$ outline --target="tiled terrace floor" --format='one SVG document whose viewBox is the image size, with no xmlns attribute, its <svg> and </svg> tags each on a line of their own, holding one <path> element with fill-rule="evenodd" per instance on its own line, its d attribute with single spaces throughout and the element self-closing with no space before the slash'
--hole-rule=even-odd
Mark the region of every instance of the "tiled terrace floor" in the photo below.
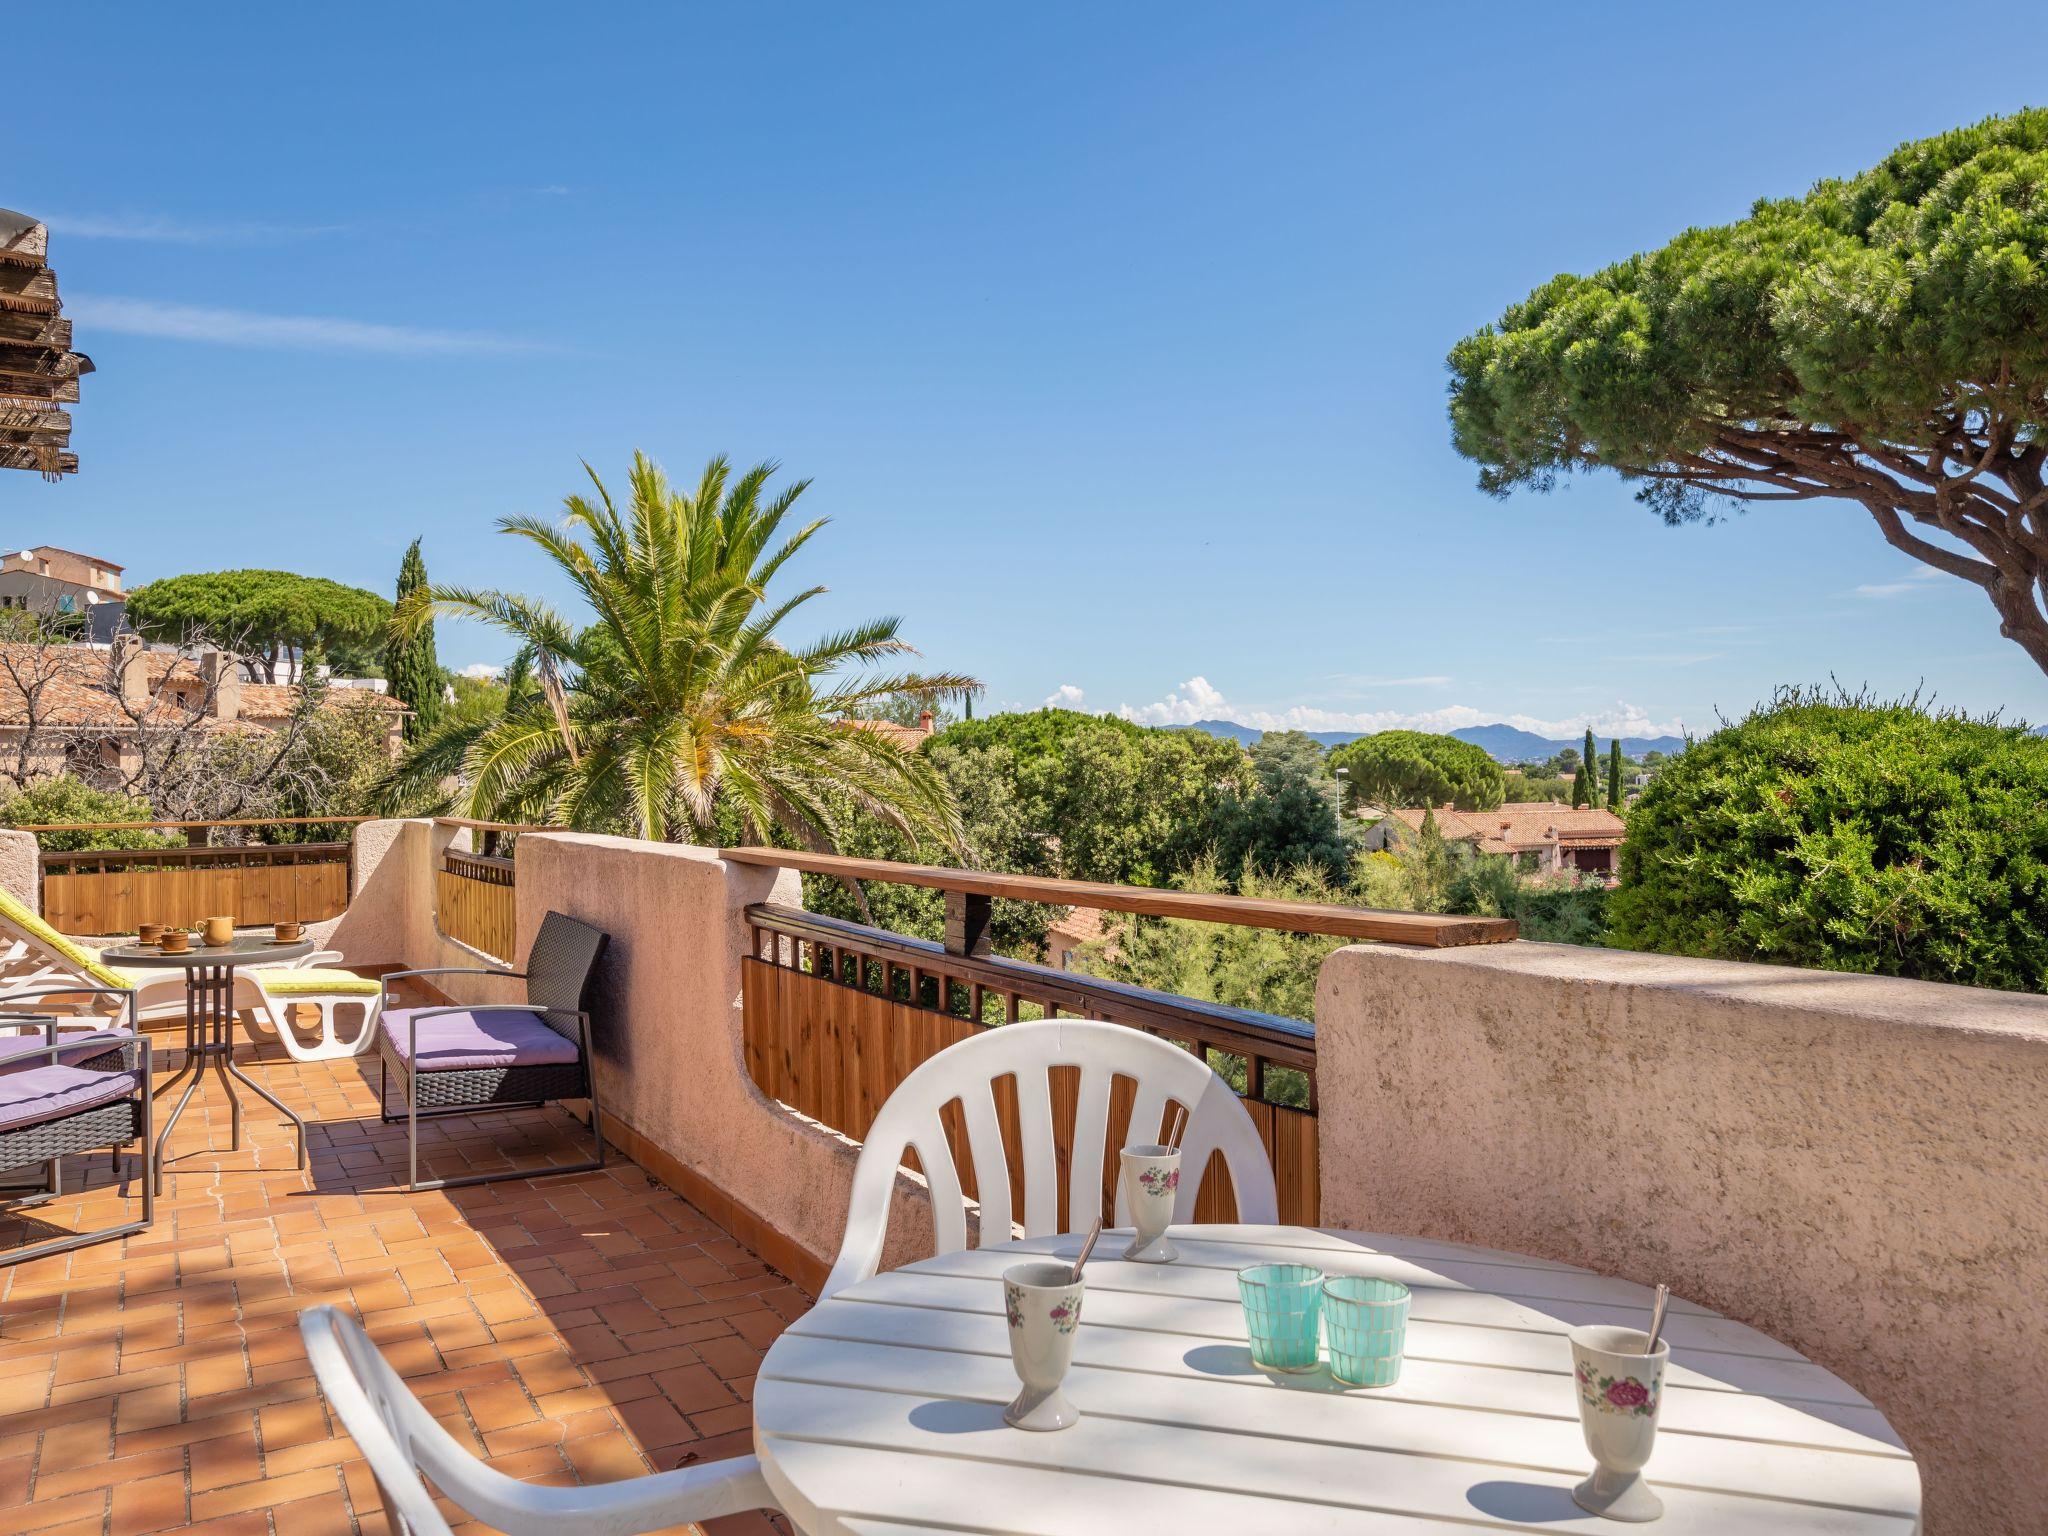
<svg viewBox="0 0 2048 1536">
<path fill-rule="evenodd" d="M 762 1351 L 809 1299 L 684 1201 L 621 1159 L 603 1172 L 412 1195 L 384 1188 L 403 1173 L 404 1129 L 376 1119 L 373 1063 L 295 1064 L 272 1044 L 243 1066 L 310 1121 L 308 1171 L 296 1170 L 289 1130 L 260 1102 L 247 1113 L 243 1150 L 230 1153 L 227 1105 L 216 1081 L 204 1086 L 183 1118 L 152 1231 L 0 1271 L 0 1532 L 132 1534 L 184 1528 L 214 1536 L 318 1536 L 387 1530 L 375 1484 L 320 1398 L 296 1330 L 299 1310 L 326 1301 L 351 1309 L 456 1438 L 508 1473 L 535 1482 L 605 1481 L 749 1451 L 751 1383 Z M 513 1111 L 422 1126 L 422 1155 L 444 1172 L 578 1160 L 580 1127 L 560 1111 Z M 125 1204 L 99 1156 L 85 1195 L 32 1212 L 54 1226 L 105 1225 Z M 711 1523 L 717 1536 L 787 1529 L 752 1514 Z"/>
</svg>

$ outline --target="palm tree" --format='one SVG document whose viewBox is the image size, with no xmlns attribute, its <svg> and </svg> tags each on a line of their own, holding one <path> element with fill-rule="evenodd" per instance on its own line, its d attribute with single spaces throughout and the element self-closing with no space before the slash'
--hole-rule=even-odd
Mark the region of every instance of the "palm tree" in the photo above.
<svg viewBox="0 0 2048 1536">
<path fill-rule="evenodd" d="M 894 618 L 876 619 L 801 646 L 777 635 L 791 615 L 826 589 L 812 586 L 771 604 L 766 591 L 778 572 L 824 524 L 817 520 L 776 541 L 807 480 L 769 494 L 775 464 L 764 462 L 736 477 L 723 456 L 710 461 L 693 494 L 675 490 L 657 464 L 636 452 L 624 510 L 586 463 L 597 497 L 569 496 L 561 524 L 530 516 L 501 518 L 498 529 L 540 546 L 594 611 L 597 622 L 580 630 L 545 602 L 501 591 L 436 586 L 416 594 L 393 618 L 400 634 L 443 616 L 479 620 L 504 632 L 521 647 L 519 679 L 498 719 L 438 732 L 418 744 L 386 782 L 394 798 L 412 795 L 452 774 L 461 786 L 450 807 L 474 818 L 634 831 L 652 840 L 709 841 L 721 819 L 750 841 L 782 828 L 813 849 L 830 848 L 851 810 L 877 815 L 913 838 L 958 847 L 961 821 L 943 780 L 924 757 L 854 719 L 889 698 L 940 702 L 981 686 L 967 675 L 877 671 L 877 666 L 910 652 Z"/>
</svg>

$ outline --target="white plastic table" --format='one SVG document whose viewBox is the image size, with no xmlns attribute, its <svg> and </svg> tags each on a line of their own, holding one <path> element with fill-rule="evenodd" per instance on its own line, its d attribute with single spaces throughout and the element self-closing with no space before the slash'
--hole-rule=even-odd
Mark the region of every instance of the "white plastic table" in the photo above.
<svg viewBox="0 0 2048 1536">
<path fill-rule="evenodd" d="M 956 1253 L 881 1274 L 821 1304 L 783 1333 L 762 1363 L 754 1397 L 756 1446 L 767 1480 L 795 1525 L 809 1536 L 924 1536 L 941 1531 L 1056 1536 L 1449 1536 L 1458 1531 L 1616 1532 L 1630 1528 L 1581 1513 L 1568 1492 L 1590 1469 L 1578 1420 L 1565 1329 L 1592 1320 L 1647 1326 L 1650 1295 L 1643 1287 L 1541 1259 L 1420 1239 L 1282 1227 L 1192 1226 L 1172 1229 L 1183 1259 L 1166 1267 L 1121 1262 L 1124 1240 L 1106 1233 L 1087 1269 L 1088 1288 L 1067 1390 L 1083 1418 L 1069 1431 L 1033 1434 L 1004 1426 L 999 1410 L 1016 1392 L 998 1275 L 1021 1254 L 1076 1254 L 1072 1235 Z M 1675 1299 L 1665 1326 L 1673 1350 L 1656 1452 L 1646 1471 L 1667 1505 L 1658 1533 L 1912 1536 L 1921 1502 L 1918 1468 L 1876 1408 L 1833 1375 L 1755 1330 Z M 1402 1281 L 1413 1289 L 1405 1366 L 1395 1387 L 1342 1390 L 1326 1376 L 1266 1375 L 1250 1363 L 1233 1271 L 1282 1258 Z"/>
</svg>

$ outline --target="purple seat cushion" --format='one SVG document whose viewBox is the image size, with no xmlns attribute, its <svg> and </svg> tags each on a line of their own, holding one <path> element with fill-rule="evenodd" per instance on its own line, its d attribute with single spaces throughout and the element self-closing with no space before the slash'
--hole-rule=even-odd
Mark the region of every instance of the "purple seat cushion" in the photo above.
<svg viewBox="0 0 2048 1536">
<path fill-rule="evenodd" d="M 84 1031 L 74 1030 L 59 1031 L 57 1039 L 60 1046 L 69 1040 L 91 1035 L 93 1042 L 60 1050 L 55 1059 L 57 1063 L 72 1067 L 120 1048 L 120 1042 L 137 1038 L 133 1033 L 126 1030 Z M 36 1030 L 0 1036 L 0 1058 L 4 1058 L 10 1053 L 46 1043 L 43 1030 Z M 50 1064 L 52 1059 L 45 1054 L 6 1060 L 0 1059 L 0 1077 Z"/>
<path fill-rule="evenodd" d="M 116 1101 L 136 1092 L 132 1073 L 88 1071 L 66 1065 L 34 1067 L 0 1076 L 0 1131 L 13 1131 Z"/>
<path fill-rule="evenodd" d="M 578 1047 L 533 1013 L 486 1006 L 422 1019 L 417 1026 L 418 1058 L 412 1065 L 419 1071 L 456 1070 L 574 1064 L 579 1056 Z M 414 1015 L 432 1009 L 393 1009 L 382 1014 L 379 1025 L 395 1056 L 406 1060 Z"/>
</svg>

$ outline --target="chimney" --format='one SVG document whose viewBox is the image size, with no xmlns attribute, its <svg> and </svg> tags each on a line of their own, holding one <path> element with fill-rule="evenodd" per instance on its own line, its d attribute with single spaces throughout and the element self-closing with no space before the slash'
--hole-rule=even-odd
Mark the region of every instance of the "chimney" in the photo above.
<svg viewBox="0 0 2048 1536">
<path fill-rule="evenodd" d="M 241 681 L 238 661 L 217 650 L 209 650 L 200 657 L 200 669 L 207 715 L 225 721 L 235 721 L 239 715 L 241 700 Z"/>
<path fill-rule="evenodd" d="M 119 697 L 124 707 L 132 711 L 139 711 L 147 706 L 149 695 L 146 663 L 142 659 L 144 643 L 141 636 L 131 631 L 116 636 L 112 643 L 111 656 Z"/>
<path fill-rule="evenodd" d="M 918 721 L 918 728 L 923 731 L 929 733 L 935 729 L 935 716 L 933 710 L 926 709 L 921 712 Z"/>
</svg>

